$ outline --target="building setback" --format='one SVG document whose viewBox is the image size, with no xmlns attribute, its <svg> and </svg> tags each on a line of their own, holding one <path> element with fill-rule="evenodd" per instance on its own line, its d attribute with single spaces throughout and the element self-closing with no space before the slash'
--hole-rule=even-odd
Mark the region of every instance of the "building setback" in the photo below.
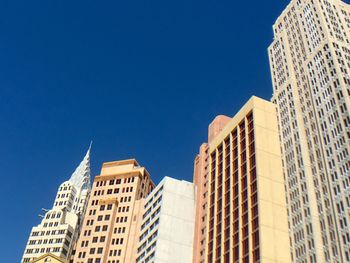
<svg viewBox="0 0 350 263">
<path fill-rule="evenodd" d="M 135 159 L 103 163 L 100 175 L 95 177 L 89 202 L 80 237 L 77 243 L 74 258 L 72 259 L 74 263 L 111 263 L 134 262 L 136 258 L 135 249 L 137 242 L 137 232 L 139 219 L 140 206 L 142 202 L 142 198 L 148 195 L 153 190 L 154 185 L 147 170 L 139 165 Z"/>
<path fill-rule="evenodd" d="M 205 219 L 204 236 L 205 243 L 204 262 L 239 263 L 258 262 L 291 262 L 283 176 L 276 111 L 274 104 L 253 96 L 234 117 L 228 121 L 222 117 L 215 120 L 209 134 L 209 140 L 207 148 L 208 167 L 199 170 L 195 164 L 195 182 L 206 181 L 207 187 L 197 187 L 197 196 L 206 198 L 204 218 L 196 217 L 196 230 Z M 201 256 L 201 240 L 195 237 L 195 246 L 194 255 Z M 197 207 L 202 204 L 204 198 L 197 198 Z M 215 126 L 221 118 L 222 124 Z"/>
<path fill-rule="evenodd" d="M 195 207 L 194 184 L 184 181 L 180 181 L 169 177 L 165 177 L 144 201 L 143 210 L 141 221 L 141 226 L 139 233 L 136 263 L 146 263 L 150 262 L 157 263 L 191 263 L 192 261 Z"/>
<path fill-rule="evenodd" d="M 90 147 L 88 152 L 69 180 L 61 184 L 58 190 L 53 207 L 45 213 L 41 222 L 38 226 L 33 227 L 26 246 L 22 260 L 22 262 L 30 262 L 43 255 L 49 253 L 63 260 L 69 259 L 76 241 L 79 235 L 82 221 L 83 220 L 91 188 L 90 183 Z"/>
<path fill-rule="evenodd" d="M 350 6 L 338 0 L 292 0 L 273 26 L 274 39 L 268 50 L 273 86 L 273 101 L 277 106 L 277 111 L 282 153 L 290 231 L 290 241 L 293 262 L 350 262 L 350 115 Z"/>
</svg>

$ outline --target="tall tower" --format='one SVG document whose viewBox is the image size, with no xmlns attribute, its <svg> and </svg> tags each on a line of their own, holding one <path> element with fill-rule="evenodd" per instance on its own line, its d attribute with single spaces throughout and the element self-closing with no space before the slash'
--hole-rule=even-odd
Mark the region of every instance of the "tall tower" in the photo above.
<svg viewBox="0 0 350 263">
<path fill-rule="evenodd" d="M 275 105 L 269 102 L 253 96 L 233 118 L 221 116 L 216 118 L 209 128 L 208 144 L 200 148 L 205 152 L 204 169 L 198 161 L 202 157 L 196 158 L 195 167 L 195 182 L 202 181 L 205 185 L 197 184 L 196 204 L 201 216 L 197 215 L 195 224 L 194 255 L 196 262 L 214 263 L 223 263 L 276 262 L 291 263 L 284 185 Z"/>
<path fill-rule="evenodd" d="M 147 170 L 139 165 L 135 159 L 103 163 L 100 175 L 96 176 L 94 180 L 92 191 L 80 236 L 77 244 L 73 262 L 78 263 L 109 263 L 134 262 L 136 258 L 135 250 L 138 242 L 139 218 L 139 214 L 142 213 L 143 198 L 149 194 L 153 189 L 154 185 Z"/>
<path fill-rule="evenodd" d="M 293 262 L 350 262 L 350 115 L 350 6 L 338 0 L 292 0 L 273 26 L 274 40 L 268 49 L 273 86 L 273 100 L 277 108 L 285 182 Z"/>
<path fill-rule="evenodd" d="M 69 180 L 62 183 L 59 188 L 54 203 L 53 208 L 46 212 L 41 222 L 38 226 L 33 227 L 26 246 L 22 260 L 22 262 L 29 262 L 46 253 L 50 253 L 63 259 L 69 259 L 71 253 L 75 242 L 79 235 L 82 221 L 84 217 L 87 204 L 91 188 L 90 181 L 90 146 L 83 160 L 74 172 Z"/>
</svg>

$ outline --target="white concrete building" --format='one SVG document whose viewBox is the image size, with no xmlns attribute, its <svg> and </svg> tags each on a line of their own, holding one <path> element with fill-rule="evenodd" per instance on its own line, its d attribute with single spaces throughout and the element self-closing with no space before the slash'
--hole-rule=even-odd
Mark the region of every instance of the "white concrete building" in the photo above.
<svg viewBox="0 0 350 263">
<path fill-rule="evenodd" d="M 91 188 L 90 177 L 90 147 L 88 152 L 69 180 L 61 184 L 58 190 L 52 210 L 47 211 L 39 225 L 32 228 L 23 256 L 22 262 L 29 262 L 37 258 L 46 253 L 50 253 L 63 259 L 68 260 L 72 251 L 75 242 L 79 236 L 81 225 L 85 212 Z"/>
<path fill-rule="evenodd" d="M 137 250 L 137 263 L 145 263 L 149 262 L 158 263 L 192 263 L 193 238 L 195 215 L 195 193 L 193 184 L 185 181 L 180 181 L 166 176 L 153 191 L 149 195 L 145 200 L 144 211 L 142 218 L 141 230 L 139 240 L 139 244 Z"/>
<path fill-rule="evenodd" d="M 338 0 L 292 0 L 279 17 L 273 27 L 274 39 L 268 50 L 273 84 L 273 101 L 277 106 L 285 182 L 290 231 L 290 239 L 293 262 L 350 262 L 350 116 L 349 112 L 350 106 L 350 5 Z"/>
</svg>

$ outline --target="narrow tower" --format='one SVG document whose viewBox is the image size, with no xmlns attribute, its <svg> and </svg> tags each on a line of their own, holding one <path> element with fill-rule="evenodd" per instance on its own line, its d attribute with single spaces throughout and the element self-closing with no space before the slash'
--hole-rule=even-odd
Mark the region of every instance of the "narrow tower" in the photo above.
<svg viewBox="0 0 350 263">
<path fill-rule="evenodd" d="M 85 212 L 91 188 L 90 179 L 90 154 L 91 144 L 84 158 L 74 172 L 69 180 L 62 183 L 59 188 L 52 208 L 45 213 L 41 222 L 38 226 L 33 227 L 26 246 L 22 260 L 22 262 L 29 262 L 37 258 L 46 253 L 50 253 L 63 259 L 69 259 L 74 244 L 78 237 Z"/>
<path fill-rule="evenodd" d="M 193 263 L 205 263 L 206 239 L 207 218 L 208 196 L 208 185 L 209 163 L 209 150 L 208 145 L 222 130 L 231 119 L 229 117 L 222 115 L 218 115 L 214 120 L 209 126 L 208 131 L 208 143 L 204 143 L 200 146 L 199 153 L 196 157 L 194 161 L 194 170 L 193 181 L 196 188 L 196 207 L 195 224 L 193 248 Z"/>
</svg>

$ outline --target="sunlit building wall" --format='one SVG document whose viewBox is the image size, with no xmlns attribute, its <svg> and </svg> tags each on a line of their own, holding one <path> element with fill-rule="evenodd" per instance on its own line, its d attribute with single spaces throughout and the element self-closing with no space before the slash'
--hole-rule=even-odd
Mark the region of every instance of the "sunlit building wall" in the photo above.
<svg viewBox="0 0 350 263">
<path fill-rule="evenodd" d="M 149 262 L 158 263 L 166 262 L 171 263 L 192 263 L 193 241 L 195 214 L 195 199 L 194 186 L 191 182 L 182 181 L 168 177 L 165 177 L 150 194 L 145 200 L 143 210 L 141 221 L 141 227 L 139 232 L 136 263 L 145 263 Z"/>
</svg>

